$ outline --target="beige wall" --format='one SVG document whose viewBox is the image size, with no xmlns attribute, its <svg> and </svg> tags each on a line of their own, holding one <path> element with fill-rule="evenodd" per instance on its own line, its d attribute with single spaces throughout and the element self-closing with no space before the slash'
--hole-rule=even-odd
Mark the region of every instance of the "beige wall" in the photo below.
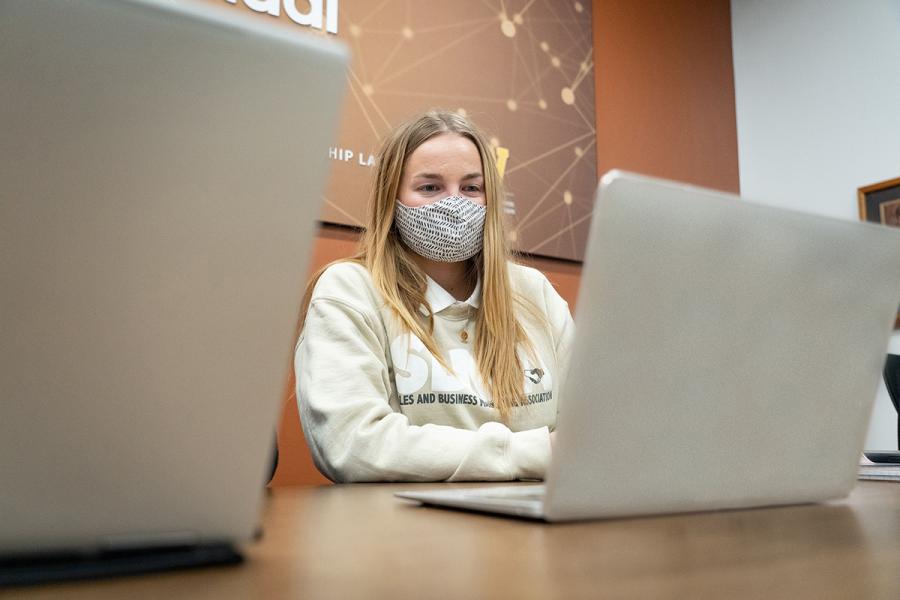
<svg viewBox="0 0 900 600">
<path fill-rule="evenodd" d="M 620 168 L 730 191 L 738 191 L 738 168 L 731 41 L 730 5 L 728 0 L 592 0 L 596 97 L 598 173 Z M 274 485 L 325 482 L 313 467 L 300 428 L 296 405 L 290 391 L 286 396 L 284 415 L 279 430 L 281 461 Z M 544 271 L 562 295 L 575 309 L 581 266 L 577 263 L 535 257 L 524 261 Z M 313 261 L 314 268 L 353 252 L 356 234 L 349 230 L 325 226 L 317 237 Z"/>
</svg>

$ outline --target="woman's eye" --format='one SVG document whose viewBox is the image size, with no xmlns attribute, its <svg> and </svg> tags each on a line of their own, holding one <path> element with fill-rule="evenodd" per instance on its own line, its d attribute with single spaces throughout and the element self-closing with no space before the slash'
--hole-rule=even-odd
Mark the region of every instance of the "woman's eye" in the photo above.
<svg viewBox="0 0 900 600">
<path fill-rule="evenodd" d="M 425 184 L 421 186 L 419 186 L 418 191 L 423 192 L 434 192 L 438 191 L 438 186 L 434 184 Z"/>
<path fill-rule="evenodd" d="M 477 185 L 469 185 L 464 188 L 464 190 L 468 193 L 473 194 L 477 194 L 481 192 L 481 186 Z"/>
</svg>

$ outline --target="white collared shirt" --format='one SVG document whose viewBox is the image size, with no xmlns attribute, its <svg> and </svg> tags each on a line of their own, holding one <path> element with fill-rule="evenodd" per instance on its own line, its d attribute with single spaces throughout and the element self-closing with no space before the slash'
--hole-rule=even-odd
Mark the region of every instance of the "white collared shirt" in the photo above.
<svg viewBox="0 0 900 600">
<path fill-rule="evenodd" d="M 458 300 L 430 277 L 426 275 L 426 290 L 425 297 L 433 313 L 437 313 L 442 311 L 446 308 L 458 303 L 466 304 L 476 309 L 480 307 L 481 297 L 481 278 L 479 276 L 473 291 L 467 299 L 463 301 Z"/>
</svg>

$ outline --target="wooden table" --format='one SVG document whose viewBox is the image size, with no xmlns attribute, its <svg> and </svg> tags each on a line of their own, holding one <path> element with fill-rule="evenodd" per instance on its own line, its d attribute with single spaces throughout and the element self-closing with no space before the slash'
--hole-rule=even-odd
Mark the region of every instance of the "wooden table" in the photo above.
<svg viewBox="0 0 900 600">
<path fill-rule="evenodd" d="M 426 486 L 385 484 L 276 488 L 267 501 L 264 540 L 249 547 L 245 565 L 120 579 L 5 590 L 0 597 L 31 598 L 331 598 L 654 598 L 900 598 L 900 485 L 889 482 L 861 482 L 848 499 L 829 504 L 553 525 L 422 507 L 392 498 L 392 491 Z"/>
</svg>

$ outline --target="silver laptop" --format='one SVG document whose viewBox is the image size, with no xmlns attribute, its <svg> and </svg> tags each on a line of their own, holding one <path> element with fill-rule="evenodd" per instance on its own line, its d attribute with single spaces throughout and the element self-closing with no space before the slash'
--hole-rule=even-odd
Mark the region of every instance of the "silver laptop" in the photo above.
<svg viewBox="0 0 900 600">
<path fill-rule="evenodd" d="M 734 195 L 613 171 L 601 180 L 579 294 L 573 362 L 562 392 L 555 447 L 545 486 L 403 492 L 401 497 L 428 503 L 558 521 L 814 502 L 843 497 L 852 489 L 900 295 L 900 230 L 798 213 L 743 201 Z"/>
<path fill-rule="evenodd" d="M 0 555 L 239 542 L 250 539 L 257 526 L 315 224 L 345 79 L 346 52 L 332 43 L 208 6 L 143 0 L 26 0 L 0 3 L 0 433 Z"/>
</svg>

